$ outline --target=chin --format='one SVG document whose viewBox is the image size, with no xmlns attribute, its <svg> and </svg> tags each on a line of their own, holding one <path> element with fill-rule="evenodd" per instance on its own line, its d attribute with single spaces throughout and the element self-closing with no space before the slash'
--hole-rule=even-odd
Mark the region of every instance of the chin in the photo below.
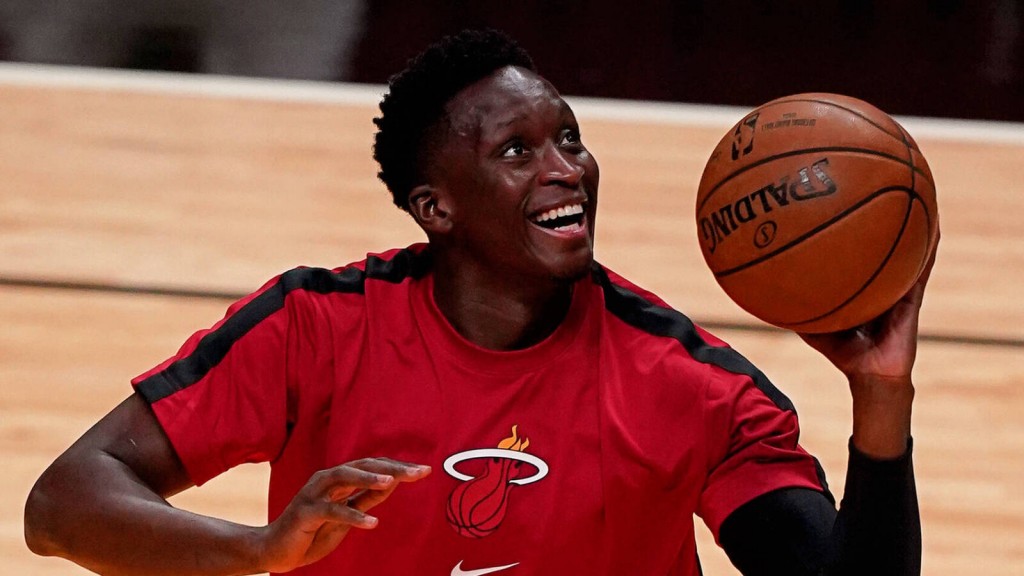
<svg viewBox="0 0 1024 576">
<path fill-rule="evenodd" d="M 556 282 L 556 283 L 570 285 L 575 283 L 585 278 L 590 272 L 589 266 L 588 268 L 578 271 L 578 272 L 555 276 L 551 279 Z"/>
<path fill-rule="evenodd" d="M 567 283 L 573 283 L 586 277 L 590 273 L 593 262 L 593 254 L 589 249 L 585 255 L 575 255 L 564 259 L 556 265 L 551 267 L 551 278 L 556 281 Z"/>
</svg>

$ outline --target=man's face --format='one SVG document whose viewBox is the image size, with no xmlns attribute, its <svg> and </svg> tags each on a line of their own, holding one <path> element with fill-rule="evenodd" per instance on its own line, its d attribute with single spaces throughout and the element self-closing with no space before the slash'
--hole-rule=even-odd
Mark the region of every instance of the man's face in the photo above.
<svg viewBox="0 0 1024 576">
<path fill-rule="evenodd" d="M 440 147 L 433 155 L 429 173 L 446 198 L 451 224 L 445 239 L 489 269 L 514 274 L 524 278 L 573 280 L 587 273 L 593 256 L 593 241 L 599 174 L 597 162 L 582 144 L 575 115 L 550 84 L 536 74 L 520 68 L 506 67 L 462 90 L 448 104 L 446 133 L 440 139 Z"/>
</svg>

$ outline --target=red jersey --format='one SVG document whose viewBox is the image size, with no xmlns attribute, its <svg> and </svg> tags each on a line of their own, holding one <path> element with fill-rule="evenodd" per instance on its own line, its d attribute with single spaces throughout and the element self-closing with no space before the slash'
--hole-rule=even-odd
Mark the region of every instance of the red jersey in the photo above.
<svg viewBox="0 0 1024 576">
<path fill-rule="evenodd" d="M 336 551 L 297 574 L 525 575 L 529 574 L 698 575 L 692 515 L 699 514 L 717 537 L 721 522 L 739 506 L 764 493 L 787 486 L 827 490 L 817 462 L 799 447 L 797 418 L 789 402 L 751 363 L 657 298 L 595 263 L 591 275 L 575 284 L 569 313 L 552 335 L 529 349 L 501 352 L 480 348 L 457 334 L 435 306 L 429 249 L 419 244 L 334 270 L 299 268 L 282 275 L 230 308 L 222 322 L 189 338 L 177 355 L 132 381 L 150 403 L 194 483 L 199 484 L 242 462 L 270 461 L 269 516 L 274 519 L 315 471 L 365 457 L 384 456 L 434 467 L 429 478 L 403 486 L 371 513 L 381 519 L 376 530 L 352 530 Z"/>
</svg>

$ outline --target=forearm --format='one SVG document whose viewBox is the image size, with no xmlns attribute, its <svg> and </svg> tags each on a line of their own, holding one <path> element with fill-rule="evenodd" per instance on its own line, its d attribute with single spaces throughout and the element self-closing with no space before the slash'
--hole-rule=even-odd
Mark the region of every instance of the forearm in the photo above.
<svg viewBox="0 0 1024 576">
<path fill-rule="evenodd" d="M 864 574 L 893 575 L 919 575 L 921 568 L 921 525 L 912 460 L 912 442 L 908 439 L 902 456 L 891 460 L 874 460 L 859 452 L 851 441 L 849 462 L 844 495 L 832 534 L 837 560 L 829 574 L 843 575 Z"/>
<path fill-rule="evenodd" d="M 262 571 L 256 561 L 257 529 L 184 511 L 173 507 L 146 485 L 123 463 L 106 452 L 75 453 L 73 449 L 56 461 L 32 490 L 26 508 L 26 540 L 35 553 L 64 557 L 100 574 L 178 575 L 183 574 L 208 575 L 250 574 Z"/>
<path fill-rule="evenodd" d="M 919 575 L 921 564 L 921 530 L 911 452 L 911 417 L 914 392 L 911 375 L 916 356 L 919 314 L 925 286 L 934 260 L 934 253 L 917 283 L 900 301 L 872 322 L 854 329 L 828 334 L 800 334 L 801 338 L 824 356 L 848 378 L 853 400 L 853 432 L 850 443 L 850 459 L 844 496 L 838 515 L 826 496 L 806 489 L 784 489 L 761 496 L 737 509 L 720 527 L 720 542 L 744 574 L 871 575 Z"/>
<path fill-rule="evenodd" d="M 921 531 L 910 449 L 906 444 L 902 458 L 886 461 L 872 460 L 856 450 L 852 443 L 844 497 L 838 514 L 824 494 L 807 489 L 784 489 L 766 494 L 740 507 L 722 525 L 720 539 L 723 547 L 735 565 L 747 576 L 785 574 L 792 576 L 849 576 L 869 574 L 883 576 L 915 576 L 920 574 L 921 552 Z"/>
</svg>

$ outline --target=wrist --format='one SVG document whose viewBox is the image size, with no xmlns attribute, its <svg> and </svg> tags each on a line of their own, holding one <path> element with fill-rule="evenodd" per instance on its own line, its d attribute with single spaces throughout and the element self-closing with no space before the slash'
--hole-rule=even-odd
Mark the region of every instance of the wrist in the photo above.
<svg viewBox="0 0 1024 576">
<path fill-rule="evenodd" d="M 264 526 L 262 527 L 250 527 L 242 533 L 240 540 L 241 542 L 241 555 L 244 559 L 245 565 L 251 567 L 253 573 L 261 573 L 272 572 L 274 568 L 268 558 L 267 549 L 270 536 L 270 526 Z"/>
<path fill-rule="evenodd" d="M 911 433 L 911 423 L 912 405 L 915 392 L 911 379 L 907 378 L 858 377 L 850 379 L 850 386 L 853 399 L 853 444 L 860 452 L 873 459 L 884 460 L 898 458 L 906 452 Z"/>
</svg>

